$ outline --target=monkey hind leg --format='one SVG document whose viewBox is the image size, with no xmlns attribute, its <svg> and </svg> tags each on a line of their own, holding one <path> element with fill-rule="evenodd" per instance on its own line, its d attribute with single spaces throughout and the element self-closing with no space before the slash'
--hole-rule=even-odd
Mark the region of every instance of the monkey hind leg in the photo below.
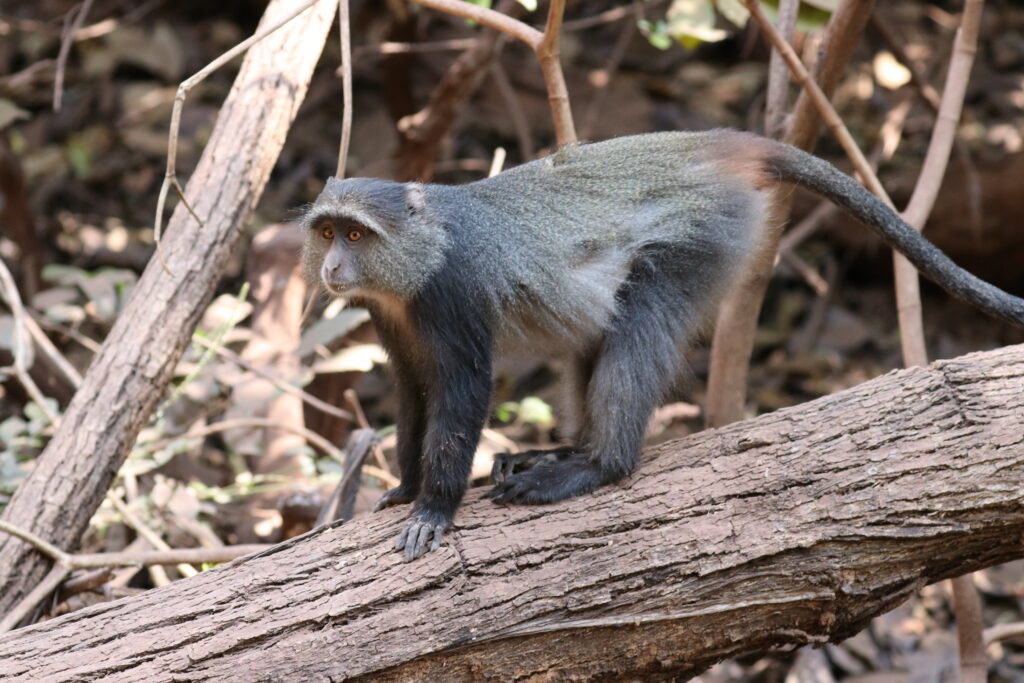
<svg viewBox="0 0 1024 683">
<path fill-rule="evenodd" d="M 619 307 L 594 358 L 592 375 L 587 389 L 586 414 L 578 446 L 574 449 L 563 450 L 553 457 L 524 456 L 519 464 L 534 461 L 533 467 L 517 472 L 515 463 L 500 473 L 504 478 L 489 495 L 498 503 L 534 504 L 552 502 L 580 495 L 627 476 L 637 465 L 650 413 L 683 373 L 682 349 L 698 326 L 711 292 L 705 290 L 701 274 L 683 266 L 695 262 L 679 249 L 664 249 L 649 254 L 638 263 L 620 294 Z"/>
</svg>

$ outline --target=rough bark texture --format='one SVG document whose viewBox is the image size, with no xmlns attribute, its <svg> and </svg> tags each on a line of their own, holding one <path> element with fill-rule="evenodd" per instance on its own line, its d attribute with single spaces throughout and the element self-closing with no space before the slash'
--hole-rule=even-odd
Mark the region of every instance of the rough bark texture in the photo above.
<svg viewBox="0 0 1024 683">
<path fill-rule="evenodd" d="M 180 203 L 172 216 L 162 248 L 173 275 L 165 274 L 157 263 L 151 262 L 72 401 L 60 427 L 3 514 L 6 520 L 69 550 L 74 548 L 139 432 L 157 404 L 233 249 L 275 163 L 289 126 L 301 102 L 330 25 L 334 5 L 323 2 L 253 48 L 246 57 L 234 87 L 222 109 L 214 133 L 188 186 L 189 202 L 206 224 L 200 227 Z M 22 542 L 4 534 L 0 539 L 0 614 L 5 612 L 37 584 L 48 569 L 48 562 Z M 265 19 L 280 17 L 298 3 L 276 0 L 269 5 Z"/>
<path fill-rule="evenodd" d="M 263 552 L 140 596 L 86 609 L 0 638 L 0 677 L 6 680 L 121 681 L 252 680 L 550 680 L 693 675 L 723 657 L 779 646 L 845 638 L 928 582 L 1023 556 L 1024 525 L 1024 345 L 901 371 L 810 403 L 654 448 L 629 482 L 553 506 L 499 509 L 472 491 L 443 547 L 407 566 L 390 547 L 407 509 L 390 510 L 340 526 L 324 527 Z"/>
</svg>

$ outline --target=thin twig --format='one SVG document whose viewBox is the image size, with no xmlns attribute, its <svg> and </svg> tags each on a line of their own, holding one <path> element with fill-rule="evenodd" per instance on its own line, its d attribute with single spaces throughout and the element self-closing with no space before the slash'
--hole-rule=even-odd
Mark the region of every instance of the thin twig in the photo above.
<svg viewBox="0 0 1024 683">
<path fill-rule="evenodd" d="M 815 292 L 819 296 L 824 296 L 828 294 L 829 288 L 827 281 L 809 264 L 802 258 L 793 251 L 779 251 L 779 259 L 784 262 L 796 271 Z"/>
<path fill-rule="evenodd" d="M 100 352 L 101 344 L 72 328 L 52 321 L 47 319 L 41 314 L 28 310 L 29 315 L 42 327 L 67 336 L 93 354 Z"/>
<path fill-rule="evenodd" d="M 32 345 L 26 332 L 26 323 L 27 317 L 14 279 L 4 262 L 0 259 L 0 293 L 11 310 L 13 318 L 13 352 L 14 360 L 13 371 L 31 399 L 37 404 L 52 425 L 59 426 L 60 418 L 50 407 L 41 391 L 29 373 L 29 368 L 33 365 Z"/>
<path fill-rule="evenodd" d="M 350 142 L 352 122 L 352 63 L 349 8 L 349 0 L 338 0 L 339 27 L 343 92 L 343 108 L 341 138 L 336 173 L 336 177 L 340 179 L 344 178 Z"/>
<path fill-rule="evenodd" d="M 1011 623 L 998 624 L 983 630 L 983 634 L 986 645 L 1005 640 L 1018 639 L 1024 636 L 1024 622 L 1013 622 Z"/>
<path fill-rule="evenodd" d="M 769 137 L 780 139 L 784 133 L 790 79 L 787 65 L 777 49 L 772 50 L 769 61 L 769 74 L 765 108 L 765 132 Z M 788 44 L 792 42 L 799 6 L 799 0 L 782 0 L 779 5 L 778 18 L 778 30 Z"/>
<path fill-rule="evenodd" d="M 77 594 L 97 589 L 112 579 L 114 574 L 114 567 L 102 567 L 97 569 L 83 571 L 81 574 L 71 575 L 60 587 L 57 598 L 57 602 L 63 602 Z"/>
<path fill-rule="evenodd" d="M 459 38 L 455 39 L 417 43 L 399 42 L 384 42 L 375 44 L 358 46 L 353 51 L 353 60 L 358 60 L 366 57 L 424 53 L 447 51 L 463 51 L 473 48 L 477 42 L 478 38 Z M 342 66 L 338 70 L 339 74 Z"/>
<path fill-rule="evenodd" d="M 870 19 L 872 27 L 880 34 L 897 60 L 909 70 L 914 88 L 935 116 L 938 116 L 941 104 L 941 97 L 934 87 L 930 85 L 922 67 L 916 62 L 910 59 L 903 47 L 902 40 L 874 13 Z M 964 171 L 966 177 L 964 190 L 968 198 L 970 229 L 976 233 L 980 229 L 982 210 L 979 174 L 972 160 L 969 148 L 959 137 L 953 141 L 953 152 Z"/>
<path fill-rule="evenodd" d="M 55 66 L 56 60 L 50 59 L 44 59 L 33 63 L 21 70 L 0 77 L 0 90 L 4 91 L 17 89 L 21 87 L 30 85 L 33 81 L 38 80 L 43 81 L 46 77 L 46 72 Z"/>
<path fill-rule="evenodd" d="M 488 177 L 492 177 L 499 174 L 503 170 L 506 158 L 506 152 L 505 148 L 500 146 L 495 148 L 491 163 L 488 172 Z"/>
<path fill-rule="evenodd" d="M 24 320 L 25 328 L 41 351 L 64 376 L 72 386 L 77 389 L 82 384 L 82 376 L 56 348 L 31 316 L 26 316 Z"/>
<path fill-rule="evenodd" d="M 62 40 L 57 59 L 54 84 L 53 109 L 56 113 L 61 110 L 66 66 L 71 46 L 74 41 L 76 32 L 80 30 L 94 0 L 85 0 L 74 15 L 74 19 L 68 24 L 68 15 L 65 16 L 65 27 L 63 31 Z"/>
<path fill-rule="evenodd" d="M 354 389 L 349 388 L 343 392 L 343 396 L 351 407 L 357 423 L 361 429 L 373 431 L 362 408 L 358 395 Z M 391 468 L 384 455 L 382 447 L 378 439 L 374 439 L 371 444 L 374 458 L 380 468 L 392 475 Z M 346 458 L 349 457 L 346 450 Z"/>
<path fill-rule="evenodd" d="M 545 31 L 541 33 L 532 27 L 503 13 L 459 0 L 413 0 L 419 4 L 457 16 L 472 20 L 518 39 L 530 46 L 540 61 L 547 89 L 558 144 L 562 145 L 575 141 L 576 137 L 566 85 L 559 59 L 560 55 L 558 44 L 565 4 L 564 0 L 551 0 Z"/>
<path fill-rule="evenodd" d="M 29 531 L 19 528 L 1 519 L 0 520 L 0 530 L 16 537 L 31 545 L 39 551 L 52 559 L 58 564 L 67 568 L 71 568 L 70 559 L 71 555 L 63 551 L 47 541 Z"/>
<path fill-rule="evenodd" d="M 545 30 L 541 39 L 534 50 L 540 62 L 545 81 L 558 145 L 562 146 L 576 141 L 577 137 L 571 111 L 569 96 L 560 61 L 560 49 L 559 45 L 562 21 L 565 7 L 565 0 L 551 0 Z"/>
<path fill-rule="evenodd" d="M 268 544 L 255 544 L 199 548 L 173 549 L 150 551 L 123 551 L 103 553 L 89 553 L 71 554 L 63 551 L 30 532 L 0 520 L 0 531 L 8 533 L 28 543 L 63 567 L 69 570 L 89 569 L 112 566 L 137 566 L 215 563 L 227 562 L 240 556 L 268 548 Z"/>
<path fill-rule="evenodd" d="M 70 561 L 73 568 L 83 568 L 113 566 L 135 566 L 215 564 L 225 563 L 246 555 L 268 549 L 272 544 L 242 544 L 217 547 L 158 550 L 129 551 L 72 555 Z"/>
<path fill-rule="evenodd" d="M 779 231 L 769 231 L 734 290 L 728 295 L 720 308 L 712 346 L 705 414 L 705 426 L 721 426 L 743 418 L 750 362 L 759 314 L 775 260 Z M 844 67 L 849 61 L 874 0 L 844 0 L 833 13 L 824 32 L 815 69 L 816 78 L 823 89 L 830 94 L 837 85 Z M 785 139 L 789 144 L 807 151 L 811 150 L 819 128 L 819 119 L 807 93 L 802 91 L 796 102 Z M 774 201 L 766 219 L 766 225 L 781 225 L 789 213 L 792 195 L 783 194 Z M 808 52 L 813 41 L 805 41 Z"/>
<path fill-rule="evenodd" d="M 536 29 L 516 19 L 497 11 L 460 0 L 412 0 L 418 4 L 479 23 L 509 35 L 525 43 L 536 50 L 544 35 Z"/>
</svg>

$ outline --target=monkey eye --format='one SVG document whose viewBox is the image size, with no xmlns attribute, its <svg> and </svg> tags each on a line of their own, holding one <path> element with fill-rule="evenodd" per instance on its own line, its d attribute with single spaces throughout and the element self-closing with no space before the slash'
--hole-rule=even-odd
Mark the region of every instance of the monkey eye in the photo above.
<svg viewBox="0 0 1024 683">
<path fill-rule="evenodd" d="M 346 239 L 350 242 L 357 242 L 362 239 L 364 235 L 363 230 L 356 228 L 350 228 L 346 234 Z"/>
<path fill-rule="evenodd" d="M 335 236 L 335 230 L 333 226 L 329 224 L 325 224 L 321 229 L 321 236 L 326 240 L 333 240 Z"/>
</svg>

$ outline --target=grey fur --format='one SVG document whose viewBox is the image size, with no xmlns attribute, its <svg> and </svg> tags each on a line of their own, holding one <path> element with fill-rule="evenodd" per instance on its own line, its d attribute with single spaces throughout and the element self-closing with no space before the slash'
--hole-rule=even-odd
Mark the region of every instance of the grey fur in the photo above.
<svg viewBox="0 0 1024 683">
<path fill-rule="evenodd" d="M 383 506 L 416 500 L 413 516 L 397 544 L 410 559 L 437 545 L 465 489 L 469 465 L 486 415 L 492 351 L 526 351 L 564 357 L 570 379 L 570 393 L 580 405 L 570 413 L 575 446 L 498 458 L 492 497 L 499 502 L 542 503 L 573 496 L 625 477 L 636 465 L 649 415 L 684 370 L 683 352 L 736 279 L 768 230 L 772 191 L 782 180 L 802 184 L 832 199 L 872 227 L 941 286 L 994 314 L 1024 325 L 1024 303 L 964 272 L 852 179 L 815 157 L 760 137 L 733 131 L 658 133 L 569 146 L 548 157 L 464 186 L 417 185 L 365 179 L 330 181 L 307 215 L 306 268 L 334 294 L 354 297 L 369 306 L 398 374 L 402 407 L 398 448 L 404 482 L 381 500 Z M 355 243 L 321 238 L 319 226 L 364 226 L 371 234 Z"/>
</svg>

